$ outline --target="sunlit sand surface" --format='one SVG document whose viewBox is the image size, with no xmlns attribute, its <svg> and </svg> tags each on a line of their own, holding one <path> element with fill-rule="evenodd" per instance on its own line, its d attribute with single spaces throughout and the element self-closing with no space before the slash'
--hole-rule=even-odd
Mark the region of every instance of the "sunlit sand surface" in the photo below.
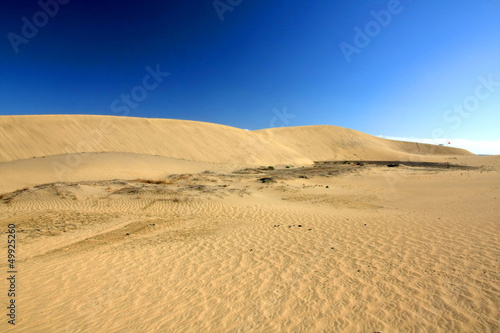
<svg viewBox="0 0 500 333">
<path fill-rule="evenodd" d="M 18 264 L 17 322 L 14 328 L 2 319 L 0 331 L 45 332 L 498 332 L 500 325 L 500 219 L 500 156 L 479 157 L 458 149 L 395 142 L 336 127 L 276 129 L 251 132 L 218 125 L 188 122 L 110 118 L 116 129 L 99 141 L 85 140 L 83 133 L 103 118 L 82 116 L 82 120 L 0 117 L 0 133 L 10 138 L 1 154 L 0 245 L 2 254 L 7 252 L 7 224 L 16 224 Z M 81 161 L 59 175 L 53 169 L 54 162 L 67 166 L 68 156 Z M 173 138 L 184 134 L 167 131 L 178 124 L 193 132 L 174 144 Z M 89 148 L 82 154 L 70 143 L 83 139 Z M 39 140 L 30 139 L 21 128 L 34 131 L 39 127 Z M 150 145 L 144 144 L 163 129 L 164 136 Z M 187 138 L 195 132 L 202 138 L 194 144 Z M 1 292 L 2 305 L 7 303 L 6 291 Z M 65 132 L 70 127 L 72 136 L 53 134 Z M 7 271 L 5 257 L 0 268 Z M 7 126 L 16 122 L 17 130 Z"/>
</svg>

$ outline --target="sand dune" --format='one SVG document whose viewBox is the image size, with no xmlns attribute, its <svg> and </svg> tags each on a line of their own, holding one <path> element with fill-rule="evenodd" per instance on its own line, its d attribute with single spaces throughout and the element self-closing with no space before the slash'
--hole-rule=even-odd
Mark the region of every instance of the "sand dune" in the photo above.
<svg viewBox="0 0 500 333">
<path fill-rule="evenodd" d="M 388 140 L 345 128 L 333 126 L 310 126 L 248 131 L 221 125 L 191 121 L 98 116 L 45 115 L 41 116 L 0 116 L 0 172 L 8 176 L 0 185 L 0 191 L 6 192 L 43 183 L 66 181 L 98 180 L 119 178 L 126 179 L 145 177 L 159 178 L 174 173 L 199 172 L 205 170 L 227 170 L 259 165 L 311 165 L 313 161 L 354 159 L 419 160 L 451 155 L 474 155 L 464 150 L 438 146 Z"/>
<path fill-rule="evenodd" d="M 500 223 L 500 156 L 476 156 L 464 150 L 386 140 L 348 129 L 331 126 L 268 129 L 252 132 L 215 124 L 170 120 L 81 116 L 30 116 L 22 117 L 0 117 L 0 174 L 0 253 L 7 253 L 7 225 L 17 225 L 17 320 L 15 328 L 0 320 L 0 332 L 498 332 L 500 325 Z M 0 303 L 7 304 L 7 281 L 2 277 Z M 7 260 L 2 258 L 0 271 L 7 272 Z M 100 122 L 109 120 L 109 130 Z"/>
<path fill-rule="evenodd" d="M 271 141 L 291 147 L 303 156 L 305 156 L 315 161 L 330 160 L 338 160 L 363 159 L 372 160 L 376 159 L 389 160 L 409 160 L 422 158 L 422 156 L 443 155 L 474 155 L 465 150 L 456 148 L 410 142 L 390 140 L 385 139 L 349 129 L 336 126 L 303 126 L 300 127 L 275 128 L 255 131 L 255 133 L 261 134 Z"/>
<path fill-rule="evenodd" d="M 312 126 L 249 131 L 221 125 L 191 121 L 160 119 L 96 116 L 46 115 L 42 116 L 0 116 L 0 140 L 2 147 L 0 154 L 0 162 L 71 153 L 119 152 L 156 155 L 173 158 L 206 162 L 251 164 L 255 165 L 292 163 L 297 164 L 309 164 L 316 160 L 348 159 L 354 157 L 361 159 L 385 158 L 387 159 L 408 158 L 412 155 L 466 155 L 471 153 L 464 150 L 452 148 L 387 140 L 352 130 L 334 126 Z"/>
<path fill-rule="evenodd" d="M 256 163 L 275 162 L 292 160 L 303 163 L 310 163 L 311 161 L 301 156 L 292 149 L 279 145 L 275 146 L 270 142 L 260 138 L 260 135 L 244 130 L 216 124 L 179 120 L 94 116 L 58 116 L 26 116 L 0 117 L 0 138 L 3 148 L 0 154 L 1 161 L 7 161 L 63 154 L 89 152 L 120 152 L 155 155 L 173 158 L 207 162 L 228 163 Z M 248 154 L 251 149 L 255 154 Z"/>
</svg>

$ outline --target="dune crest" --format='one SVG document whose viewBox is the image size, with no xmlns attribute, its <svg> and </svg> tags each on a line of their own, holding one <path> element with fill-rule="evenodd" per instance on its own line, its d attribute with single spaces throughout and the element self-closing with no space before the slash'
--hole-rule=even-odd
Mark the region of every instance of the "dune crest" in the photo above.
<svg viewBox="0 0 500 333">
<path fill-rule="evenodd" d="M 248 131 L 223 125 L 183 120 L 81 115 L 32 115 L 28 116 L 0 116 L 0 138 L 2 145 L 0 152 L 0 162 L 6 162 L 37 157 L 76 153 L 116 152 L 155 155 L 172 158 L 214 163 L 234 163 L 255 165 L 293 163 L 300 164 L 310 164 L 316 160 L 346 159 L 350 158 L 365 159 L 376 158 L 393 159 L 409 159 L 413 155 L 472 155 L 470 152 L 460 149 L 407 142 L 401 142 L 380 138 L 353 130 L 334 126 L 309 126 Z"/>
</svg>

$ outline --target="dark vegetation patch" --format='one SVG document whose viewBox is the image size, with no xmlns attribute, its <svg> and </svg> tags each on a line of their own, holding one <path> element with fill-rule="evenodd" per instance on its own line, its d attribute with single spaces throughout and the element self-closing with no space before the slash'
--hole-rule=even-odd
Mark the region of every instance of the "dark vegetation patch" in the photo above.
<svg viewBox="0 0 500 333">
<path fill-rule="evenodd" d="M 432 162 L 404 161 L 358 161 L 360 160 L 346 161 L 317 161 L 311 166 L 305 166 L 298 168 L 287 168 L 271 169 L 267 167 L 247 168 L 233 172 L 233 175 L 258 175 L 257 180 L 263 183 L 269 183 L 275 181 L 298 178 L 303 179 L 311 178 L 316 176 L 325 177 L 338 176 L 345 173 L 356 172 L 367 167 L 375 167 L 392 168 L 402 166 L 410 167 L 416 170 L 429 171 L 464 170 L 470 170 L 477 169 L 477 167 L 466 166 L 457 164 Z"/>
<path fill-rule="evenodd" d="M 163 185 L 168 184 L 170 183 L 165 180 L 158 180 L 142 179 L 138 179 L 135 181 L 142 183 L 150 184 Z"/>
<path fill-rule="evenodd" d="M 269 177 L 262 177 L 264 178 L 260 178 L 259 181 L 263 183 L 274 183 L 277 182 L 273 179 L 275 178 Z"/>
<path fill-rule="evenodd" d="M 339 165 L 348 164 L 352 164 L 360 166 L 370 165 L 375 166 L 383 166 L 394 167 L 402 165 L 410 167 L 430 168 L 441 169 L 452 169 L 465 170 L 476 169 L 476 167 L 467 166 L 456 164 L 452 164 L 448 162 L 445 163 L 435 162 L 407 161 L 314 161 L 314 167 L 334 166 Z"/>
</svg>

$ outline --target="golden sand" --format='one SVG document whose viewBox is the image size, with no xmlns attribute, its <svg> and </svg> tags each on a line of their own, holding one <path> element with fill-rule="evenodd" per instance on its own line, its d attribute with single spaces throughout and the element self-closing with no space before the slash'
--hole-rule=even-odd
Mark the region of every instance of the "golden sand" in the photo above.
<svg viewBox="0 0 500 333">
<path fill-rule="evenodd" d="M 2 283 L 0 300 L 7 305 L 7 226 L 15 223 L 17 232 L 16 326 L 8 325 L 5 306 L 0 331 L 43 332 L 498 332 L 500 325 L 500 208 L 500 156 L 480 157 L 458 149 L 386 140 L 351 130 L 331 126 L 286 128 L 251 132 L 219 125 L 169 120 L 79 116 L 29 116 L 23 117 L 0 117 L 1 159 L 0 239 Z M 85 137 L 87 132 L 100 129 L 102 119 L 108 119 L 113 129 L 104 136 Z M 392 162 L 371 164 L 370 160 Z M 335 160 L 340 163 L 312 163 Z"/>
</svg>

